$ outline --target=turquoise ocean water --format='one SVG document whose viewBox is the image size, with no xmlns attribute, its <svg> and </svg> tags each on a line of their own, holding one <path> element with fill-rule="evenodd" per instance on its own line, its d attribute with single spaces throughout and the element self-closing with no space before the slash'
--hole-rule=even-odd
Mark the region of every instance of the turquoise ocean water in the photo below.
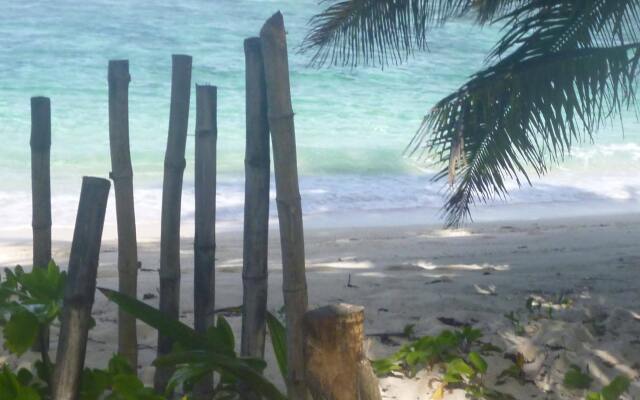
<svg viewBox="0 0 640 400">
<path fill-rule="evenodd" d="M 28 235 L 30 223 L 29 146 L 30 119 L 29 98 L 37 94 L 52 97 L 52 179 L 54 231 L 66 236 L 73 224 L 81 175 L 107 176 L 110 169 L 107 110 L 107 60 L 122 57 L 130 60 L 130 129 L 138 221 L 144 237 L 158 237 L 163 161 L 168 123 L 171 53 L 184 53 L 194 56 L 193 83 L 207 83 L 219 86 L 218 218 L 220 229 L 235 229 L 242 224 L 244 136 L 244 68 L 243 39 L 257 34 L 264 20 L 278 9 L 283 12 L 288 32 L 292 89 L 296 123 L 303 204 L 308 224 L 320 226 L 362 224 L 435 223 L 442 203 L 443 185 L 429 181 L 432 171 L 401 155 L 425 113 L 437 100 L 462 84 L 468 76 L 483 65 L 485 56 L 500 33 L 497 28 L 478 29 L 466 21 L 455 22 L 433 32 L 429 54 L 418 54 L 403 65 L 386 68 L 310 68 L 310 55 L 296 52 L 308 28 L 307 21 L 319 8 L 313 0 L 55 0 L 3 0 L 0 16 L 0 225 L 0 239 Z M 479 207 L 475 214 L 478 220 L 545 217 L 640 210 L 637 198 L 640 180 L 635 168 L 640 157 L 640 127 L 634 114 L 624 116 L 624 133 L 617 123 L 599 133 L 596 143 L 577 147 L 572 158 L 530 188 L 514 191 L 511 199 Z M 183 219 L 187 228 L 193 219 L 193 136 L 188 138 L 183 208 Z M 112 197 L 107 224 L 107 233 L 114 225 Z M 192 95 L 192 117 L 196 104 Z M 189 131 L 195 130 L 192 118 Z"/>
</svg>

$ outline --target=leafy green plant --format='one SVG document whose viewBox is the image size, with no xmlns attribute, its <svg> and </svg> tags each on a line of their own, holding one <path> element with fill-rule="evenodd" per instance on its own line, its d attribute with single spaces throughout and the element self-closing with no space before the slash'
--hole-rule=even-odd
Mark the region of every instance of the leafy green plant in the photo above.
<svg viewBox="0 0 640 400">
<path fill-rule="evenodd" d="M 516 335 L 521 336 L 525 334 L 525 329 L 520 319 L 520 315 L 517 312 L 511 311 L 508 313 L 503 315 L 512 323 L 514 330 L 514 331 Z"/>
<path fill-rule="evenodd" d="M 5 278 L 0 284 L 0 323 L 3 327 L 4 347 L 10 352 L 20 356 L 32 347 L 38 338 L 40 330 L 48 326 L 59 317 L 62 306 L 66 275 L 52 260 L 46 268 L 35 268 L 30 272 L 25 272 L 22 267 L 16 266 L 13 270 L 5 268 Z"/>
<path fill-rule="evenodd" d="M 514 358 L 513 364 L 506 368 L 498 375 L 497 380 L 498 383 L 504 383 L 505 378 L 513 378 L 521 384 L 526 383 L 526 378 L 524 370 L 524 366 L 526 362 L 524 355 L 521 353 L 517 353 Z"/>
<path fill-rule="evenodd" d="M 443 399 L 445 389 L 456 388 L 461 388 L 472 398 L 492 400 L 503 400 L 512 399 L 511 395 L 505 394 L 485 386 L 484 378 L 489 366 L 487 362 L 481 353 L 490 353 L 501 350 L 489 343 L 481 343 L 482 331 L 466 326 L 462 329 L 454 331 L 445 330 L 436 336 L 424 336 L 403 346 L 399 351 L 387 358 L 372 361 L 373 370 L 379 375 L 385 375 L 395 371 L 402 372 L 410 376 L 414 376 L 419 368 L 424 367 L 432 368 L 439 365 L 443 372 L 442 383 L 433 394 L 432 399 Z"/>
<path fill-rule="evenodd" d="M 618 400 L 628 389 L 630 385 L 630 380 L 624 376 L 617 376 L 606 386 L 600 392 L 594 392 L 592 391 L 587 393 L 586 400 Z M 571 365 L 569 369 L 565 374 L 563 382 L 564 386 L 570 389 L 582 390 L 589 389 L 594 379 L 586 373 L 582 371 L 580 367 L 576 365 Z"/>
<path fill-rule="evenodd" d="M 16 373 L 10 370 L 8 366 L 4 365 L 0 370 L 0 398 L 4 400 L 39 400 L 42 398 L 41 391 L 38 387 L 34 387 L 34 383 L 33 374 L 27 369 L 22 368 Z"/>
<path fill-rule="evenodd" d="M 586 397 L 586 400 L 618 400 L 628 389 L 630 385 L 630 381 L 627 377 L 621 376 L 617 376 L 606 386 L 599 392 L 589 392 Z"/>
<path fill-rule="evenodd" d="M 5 278 L 0 284 L 0 323 L 3 328 L 3 346 L 13 354 L 19 357 L 32 348 L 39 336 L 39 331 L 50 326 L 60 315 L 63 303 L 66 275 L 52 260 L 46 268 L 35 268 L 26 273 L 20 265 L 12 269 L 5 269 Z M 83 400 L 131 400 L 135 399 L 148 400 L 161 400 L 165 398 L 154 394 L 152 388 L 146 388 L 125 360 L 115 355 L 109 362 L 108 369 L 104 370 L 87 368 L 83 372 L 79 397 Z M 0 371 L 0 399 L 15 400 L 47 400 L 51 398 L 50 378 L 54 369 L 46 351 L 40 351 L 41 359 L 34 362 L 31 368 L 21 368 L 14 372 L 6 365 L 2 365 Z"/>
<path fill-rule="evenodd" d="M 282 400 L 286 397 L 271 383 L 260 374 L 266 365 L 262 360 L 249 358 L 237 357 L 234 348 L 234 339 L 232 331 L 224 317 L 219 317 L 216 326 L 210 328 L 204 335 L 179 321 L 166 318 L 160 311 L 138 300 L 109 289 L 101 288 L 99 290 L 110 300 L 117 304 L 120 308 L 174 340 L 177 345 L 173 352 L 156 360 L 153 365 L 176 366 L 176 372 L 170 382 L 169 391 L 181 385 L 187 393 L 194 383 L 206 375 L 215 372 L 219 373 L 221 377 L 220 383 L 216 388 L 215 396 L 234 399 L 237 394 L 237 384 L 240 380 L 250 388 L 253 392 L 258 393 L 267 399 Z"/>
<path fill-rule="evenodd" d="M 145 387 L 129 364 L 126 359 L 118 355 L 115 355 L 109 360 L 107 370 L 86 368 L 83 372 L 80 391 L 80 398 L 83 400 L 131 400 L 135 399 L 146 400 L 164 400 L 164 397 L 154 393 L 153 389 L 149 387 Z"/>
<path fill-rule="evenodd" d="M 563 381 L 564 386 L 570 389 L 587 389 L 590 387 L 593 380 L 588 374 L 582 371 L 580 367 L 574 364 L 570 366 L 569 370 L 565 374 Z"/>
<path fill-rule="evenodd" d="M 273 349 L 281 375 L 285 380 L 287 376 L 287 359 L 286 336 L 286 332 L 284 324 L 273 314 L 271 312 L 267 312 L 266 320 L 270 335 Z"/>
</svg>

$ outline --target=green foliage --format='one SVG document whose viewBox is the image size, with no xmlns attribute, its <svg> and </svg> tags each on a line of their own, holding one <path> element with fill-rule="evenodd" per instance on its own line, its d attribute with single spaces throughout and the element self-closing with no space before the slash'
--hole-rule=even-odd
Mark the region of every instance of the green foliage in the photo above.
<svg viewBox="0 0 640 400">
<path fill-rule="evenodd" d="M 627 377 L 621 376 L 617 376 L 606 386 L 599 392 L 588 392 L 586 399 L 589 400 L 617 400 L 627 391 L 629 387 L 631 382 Z"/>
<path fill-rule="evenodd" d="M 599 392 L 589 392 L 586 397 L 587 400 L 617 400 L 621 397 L 623 393 L 627 391 L 630 385 L 630 380 L 624 376 L 617 376 L 606 386 Z M 571 365 L 569 369 L 565 374 L 564 381 L 563 380 L 564 386 L 570 389 L 576 389 L 581 390 L 588 389 L 594 380 L 586 373 L 581 370 L 579 366 L 575 365 Z"/>
<path fill-rule="evenodd" d="M 14 354 L 21 355 L 32 347 L 38 337 L 38 332 L 59 317 L 62 306 L 66 275 L 52 260 L 46 268 L 33 268 L 31 272 L 25 272 L 19 265 L 13 269 L 5 269 L 5 278 L 0 284 L 0 323 L 3 327 L 4 347 Z"/>
<path fill-rule="evenodd" d="M 237 389 L 237 384 L 240 380 L 247 385 L 253 391 L 260 394 L 267 399 L 280 400 L 286 398 L 274 385 L 264 378 L 261 373 L 265 366 L 262 360 L 238 357 L 235 352 L 233 334 L 227 322 L 223 317 L 219 317 L 215 327 L 210 328 L 204 335 L 177 320 L 168 319 L 158 310 L 138 300 L 109 289 L 98 289 L 110 300 L 117 304 L 125 311 L 156 329 L 176 342 L 179 348 L 170 354 L 159 358 L 153 363 L 157 366 L 177 366 L 176 374 L 171 378 L 169 391 L 181 385 L 187 391 L 199 380 L 206 375 L 215 372 L 219 373 L 222 378 L 217 388 L 217 396 L 234 396 Z"/>
<path fill-rule="evenodd" d="M 464 353 L 481 338 L 482 334 L 479 330 L 469 327 L 465 327 L 464 329 L 456 331 L 445 330 L 436 336 L 425 336 L 406 344 L 396 353 L 389 358 L 372 361 L 372 365 L 377 374 L 384 375 L 394 371 L 402 371 L 410 376 L 414 376 L 418 369 L 424 367 L 432 367 L 438 363 L 451 361 Z"/>
<path fill-rule="evenodd" d="M 507 378 L 513 378 L 521 384 L 526 383 L 526 379 L 524 370 L 524 366 L 526 362 L 523 353 L 517 353 L 514 360 L 513 364 L 506 368 L 499 374 L 497 378 L 499 383 L 501 383 Z"/>
<path fill-rule="evenodd" d="M 30 371 L 21 368 L 16 375 L 5 364 L 0 371 L 0 399 L 7 400 L 40 400 L 41 396 L 38 390 L 31 385 L 33 376 Z"/>
<path fill-rule="evenodd" d="M 155 365 L 172 365 L 178 368 L 170 383 L 172 389 L 179 386 L 190 391 L 193 384 L 207 374 L 217 372 L 221 375 L 214 399 L 238 399 L 238 383 L 241 379 L 252 390 L 260 394 L 266 399 L 286 399 L 261 373 L 265 367 L 264 361 L 237 357 L 235 351 L 235 339 L 230 326 L 223 317 L 219 317 L 216 325 L 202 335 L 182 323 L 165 318 L 155 309 L 140 301 L 123 296 L 116 292 L 104 289 L 105 295 L 138 318 L 173 338 L 178 343 L 173 353 L 156 361 Z M 27 273 L 19 266 L 12 270 L 6 269 L 5 278 L 0 284 L 0 323 L 3 328 L 4 347 L 18 356 L 32 348 L 40 329 L 47 327 L 59 316 L 62 308 L 66 275 L 53 262 L 45 268 L 37 269 Z M 109 361 L 107 369 L 93 369 L 87 368 L 83 371 L 79 396 L 80 400 L 162 400 L 169 398 L 155 393 L 152 388 L 145 387 L 125 359 L 116 355 Z M 46 352 L 41 352 L 42 360 L 34 362 L 32 370 L 23 368 L 15 372 L 0 364 L 0 400 L 50 400 L 50 383 L 53 367 Z M 272 331 L 282 330 L 272 335 L 280 338 L 284 347 L 284 328 L 273 323 Z M 286 352 L 283 360 L 286 364 Z"/>
<path fill-rule="evenodd" d="M 589 375 L 583 372 L 579 366 L 575 365 L 571 365 L 569 369 L 565 374 L 563 381 L 564 386 L 570 389 L 587 389 L 590 387 L 593 380 Z"/>
<path fill-rule="evenodd" d="M 286 332 L 285 327 L 279 319 L 275 315 L 270 312 L 267 312 L 266 320 L 270 335 L 273 349 L 281 375 L 286 379 L 287 373 L 287 359 L 286 336 Z"/>
<path fill-rule="evenodd" d="M 516 335 L 521 336 L 525 334 L 525 329 L 520 319 L 520 317 L 518 313 L 513 311 L 508 312 L 510 313 L 504 314 L 504 315 L 512 324 L 514 331 Z"/>
<path fill-rule="evenodd" d="M 80 398 L 83 400 L 133 400 L 137 399 L 144 400 L 165 400 L 163 396 L 155 394 L 152 388 L 146 387 L 144 385 L 137 376 L 135 370 L 132 369 L 124 358 L 118 355 L 114 355 L 110 360 L 106 370 L 98 369 L 85 369 L 82 376 L 80 392 Z"/>
</svg>

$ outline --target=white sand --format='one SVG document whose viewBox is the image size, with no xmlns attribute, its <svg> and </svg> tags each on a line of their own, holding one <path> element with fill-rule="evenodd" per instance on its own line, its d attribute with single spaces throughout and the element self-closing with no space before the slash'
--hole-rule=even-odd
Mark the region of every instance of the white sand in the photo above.
<svg viewBox="0 0 640 400">
<path fill-rule="evenodd" d="M 517 399 L 581 399 L 584 393 L 567 391 L 561 383 L 566 368 L 573 363 L 589 368 L 597 388 L 617 374 L 625 374 L 634 380 L 628 398 L 640 398 L 640 216 L 630 215 L 519 223 L 482 224 L 458 231 L 444 231 L 434 227 L 417 226 L 306 231 L 310 306 L 342 301 L 366 306 L 366 333 L 401 332 L 406 324 L 415 324 L 416 335 L 436 334 L 447 327 L 437 317 L 447 317 L 472 324 L 486 333 L 484 338 L 511 353 L 522 352 L 527 360 L 525 370 L 532 383 L 521 385 L 510 380 L 497 389 L 513 394 Z M 233 306 L 241 304 L 241 233 L 226 233 L 217 237 L 217 307 Z M 89 365 L 102 366 L 115 349 L 116 308 L 98 293 L 93 310 L 99 325 L 91 331 L 88 353 Z M 420 373 L 417 378 L 388 377 L 380 380 L 385 399 L 429 399 L 436 385 L 432 378 L 440 375 L 435 371 Z M 157 241 L 140 244 L 140 294 L 157 294 L 159 249 Z M 185 239 L 182 246 L 182 318 L 190 324 L 192 318 L 193 256 L 191 239 Z M 280 253 L 277 232 L 271 232 L 269 309 L 276 310 L 282 306 Z M 561 295 L 571 300 L 572 306 L 552 312 L 552 318 L 530 319 L 525 307 L 526 300 L 532 294 L 554 302 Z M 0 240 L 0 265 L 28 264 L 31 256 L 30 244 L 26 240 Z M 98 286 L 117 288 L 116 249 L 113 241 L 103 242 Z M 140 324 L 141 364 L 148 365 L 154 356 L 155 331 Z M 383 357 L 397 350 L 398 346 L 383 345 L 377 338 L 369 340 L 371 358 Z M 526 334 L 516 337 L 512 324 L 503 315 L 511 311 L 520 311 Z M 510 363 L 500 355 L 490 358 L 489 381 Z M 55 243 L 55 260 L 66 267 L 69 242 Z M 462 391 L 446 393 L 445 399 L 463 399 Z M 147 381 L 151 381 L 152 369 L 146 366 L 140 371 Z M 267 376 L 278 379 L 273 359 Z M 239 317 L 230 317 L 230 321 L 239 334 Z M 350 274 L 353 287 L 346 287 Z M 157 307 L 157 297 L 148 301 Z"/>
</svg>

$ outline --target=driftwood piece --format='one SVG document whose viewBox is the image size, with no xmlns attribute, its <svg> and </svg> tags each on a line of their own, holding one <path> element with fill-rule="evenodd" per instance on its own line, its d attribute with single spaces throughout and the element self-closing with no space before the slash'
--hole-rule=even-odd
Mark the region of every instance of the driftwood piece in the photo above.
<svg viewBox="0 0 640 400">
<path fill-rule="evenodd" d="M 33 251 L 33 268 L 45 268 L 51 260 L 51 244 L 52 240 L 51 229 L 52 224 L 51 211 L 50 166 L 51 126 L 51 118 L 50 99 L 46 97 L 32 97 L 31 102 L 31 136 L 30 140 L 31 154 L 32 213 Z M 34 347 L 35 351 L 49 351 L 49 329 L 43 329 L 39 334 L 38 341 Z"/>
<path fill-rule="evenodd" d="M 129 138 L 128 89 L 130 80 L 128 60 L 110 60 L 108 67 L 109 111 L 109 135 L 112 170 L 110 176 L 113 181 L 115 194 L 118 238 L 118 267 L 119 291 L 133 298 L 137 296 L 137 275 L 138 259 L 133 184 L 133 172 L 130 153 Z M 137 370 L 137 342 L 136 319 L 121 309 L 118 309 L 118 353 L 125 357 L 133 369 Z"/>
<path fill-rule="evenodd" d="M 77 400 L 84 363 L 91 311 L 94 300 L 97 272 L 103 227 L 110 184 L 105 178 L 84 177 L 83 181 L 69 260 L 68 275 L 65 291 L 57 353 L 52 383 L 52 399 L 57 400 Z"/>
<path fill-rule="evenodd" d="M 338 304 L 323 307 L 307 312 L 304 317 L 305 347 L 305 361 L 306 381 L 314 399 L 319 400 L 381 400 L 379 385 L 369 361 L 366 357 L 363 349 L 364 333 L 364 307 L 345 304 Z"/>
<path fill-rule="evenodd" d="M 172 55 L 172 79 L 170 113 L 168 136 L 164 165 L 161 223 L 160 276 L 160 289 L 159 308 L 168 318 L 179 319 L 180 285 L 180 221 L 183 174 L 185 166 L 185 153 L 190 97 L 192 57 L 185 55 Z M 163 392 L 173 372 L 172 368 L 160 367 L 156 369 L 154 380 L 154 387 L 156 391 Z M 157 352 L 158 356 L 166 355 L 172 350 L 173 342 L 169 337 L 159 334 Z"/>
<path fill-rule="evenodd" d="M 215 296 L 215 224 L 216 202 L 216 152 L 217 130 L 217 90 L 216 86 L 196 85 L 196 123 L 195 146 L 195 219 L 194 256 L 194 326 L 197 331 L 203 333 L 214 324 Z M 208 375 L 197 384 L 194 389 L 194 395 L 196 399 L 211 399 L 213 391 L 213 375 Z"/>
<path fill-rule="evenodd" d="M 288 370 L 287 391 L 289 398 L 296 399 L 307 399 L 308 395 L 304 380 L 304 365 L 302 319 L 307 309 L 307 288 L 305 270 L 304 238 L 301 203 L 298 182 L 295 134 L 290 88 L 286 36 L 282 14 L 278 12 L 266 21 L 260 32 L 261 46 L 264 64 L 268 110 L 268 117 L 272 140 L 277 199 L 283 267 L 283 294 L 285 306 L 286 320 Z"/>
<path fill-rule="evenodd" d="M 246 100 L 246 140 L 245 163 L 245 194 L 243 252 L 243 302 L 241 355 L 250 357 L 263 358 L 265 346 L 268 275 L 268 230 L 270 175 L 270 160 L 269 131 L 267 115 L 266 91 L 262 57 L 259 38 L 250 38 L 244 41 L 245 56 Z"/>
</svg>

